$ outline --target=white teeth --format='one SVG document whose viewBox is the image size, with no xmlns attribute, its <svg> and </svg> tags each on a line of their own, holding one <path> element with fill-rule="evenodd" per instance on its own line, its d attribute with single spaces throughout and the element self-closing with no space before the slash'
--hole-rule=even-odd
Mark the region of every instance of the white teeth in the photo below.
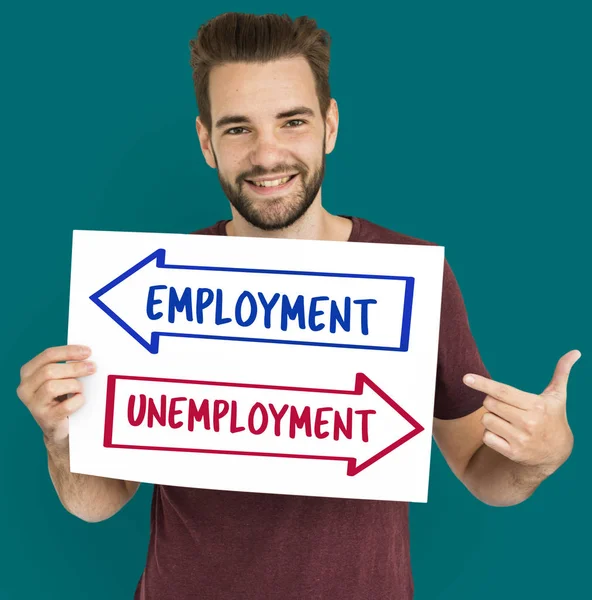
<svg viewBox="0 0 592 600">
<path fill-rule="evenodd" d="M 273 187 L 286 183 L 290 178 L 290 176 L 284 178 L 275 180 L 254 182 L 253 183 L 259 187 Z"/>
</svg>

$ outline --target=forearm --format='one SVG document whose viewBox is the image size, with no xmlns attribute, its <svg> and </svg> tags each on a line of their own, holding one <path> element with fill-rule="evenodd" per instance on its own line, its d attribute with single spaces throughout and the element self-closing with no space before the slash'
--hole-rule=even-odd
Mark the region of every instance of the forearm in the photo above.
<svg viewBox="0 0 592 600">
<path fill-rule="evenodd" d="M 121 480 L 70 472 L 69 445 L 57 446 L 44 439 L 48 455 L 48 467 L 50 476 L 59 498 L 62 504 L 67 511 L 83 520 L 90 522 L 97 522 L 109 518 L 124 506 L 131 496 L 125 482 Z"/>
<path fill-rule="evenodd" d="M 522 502 L 531 496 L 543 480 L 547 478 L 553 471 L 552 469 L 526 466 L 512 461 L 486 445 L 482 445 L 475 453 L 471 459 L 462 478 L 463 482 L 473 495 L 485 503 L 494 506 L 511 506 Z"/>
</svg>

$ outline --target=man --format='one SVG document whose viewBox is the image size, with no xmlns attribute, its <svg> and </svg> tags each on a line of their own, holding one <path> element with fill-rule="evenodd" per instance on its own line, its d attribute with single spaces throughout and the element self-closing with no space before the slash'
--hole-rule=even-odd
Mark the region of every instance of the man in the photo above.
<svg viewBox="0 0 592 600">
<path fill-rule="evenodd" d="M 404 244 L 429 244 L 358 218 L 330 214 L 322 207 L 321 192 L 326 156 L 335 146 L 338 128 L 338 107 L 329 90 L 329 36 L 308 18 L 225 14 L 202 26 L 190 46 L 199 114 L 195 125 L 206 164 L 216 169 L 222 187 L 230 202 L 232 216 L 194 234 L 273 237 Z M 136 589 L 136 600 L 235 599 L 410 599 L 414 593 L 410 566 L 407 503 L 230 492 L 155 485 L 151 513 L 151 533 L 146 567 Z M 476 497 L 489 505 L 504 506 L 522 502 L 569 457 L 574 442 L 565 412 L 567 377 L 580 352 L 572 351 L 561 358 L 548 387 L 538 396 L 490 380 L 471 335 L 461 294 L 449 265 L 445 264 L 433 436 L 453 472 Z M 136 492 L 139 483 L 69 473 L 68 417 L 84 403 L 80 378 L 94 371 L 87 350 L 67 346 L 48 349 L 23 366 L 18 393 L 43 430 L 51 479 L 65 508 L 89 523 L 106 519 L 122 508 Z"/>
</svg>

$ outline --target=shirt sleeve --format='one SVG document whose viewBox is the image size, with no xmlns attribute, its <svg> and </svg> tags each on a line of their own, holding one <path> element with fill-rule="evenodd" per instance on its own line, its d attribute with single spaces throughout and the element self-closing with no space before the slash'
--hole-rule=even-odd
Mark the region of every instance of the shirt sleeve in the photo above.
<svg viewBox="0 0 592 600">
<path fill-rule="evenodd" d="M 489 378 L 490 376 L 482 360 L 470 328 L 465 304 L 457 281 L 447 260 L 444 260 L 444 269 L 440 326 L 434 416 L 440 419 L 453 419 L 465 416 L 480 408 L 485 397 L 484 393 L 470 388 L 463 383 L 462 378 L 467 373 L 475 373 Z"/>
</svg>

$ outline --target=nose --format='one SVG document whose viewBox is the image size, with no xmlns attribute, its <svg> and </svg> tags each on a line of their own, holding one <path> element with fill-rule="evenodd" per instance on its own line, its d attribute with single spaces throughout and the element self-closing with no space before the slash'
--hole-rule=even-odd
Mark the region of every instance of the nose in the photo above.
<svg viewBox="0 0 592 600">
<path fill-rule="evenodd" d="M 250 154 L 250 160 L 253 165 L 257 165 L 266 168 L 271 168 L 282 162 L 285 162 L 285 149 L 275 135 L 273 131 L 266 131 L 258 134 L 254 142 L 254 145 Z"/>
</svg>

